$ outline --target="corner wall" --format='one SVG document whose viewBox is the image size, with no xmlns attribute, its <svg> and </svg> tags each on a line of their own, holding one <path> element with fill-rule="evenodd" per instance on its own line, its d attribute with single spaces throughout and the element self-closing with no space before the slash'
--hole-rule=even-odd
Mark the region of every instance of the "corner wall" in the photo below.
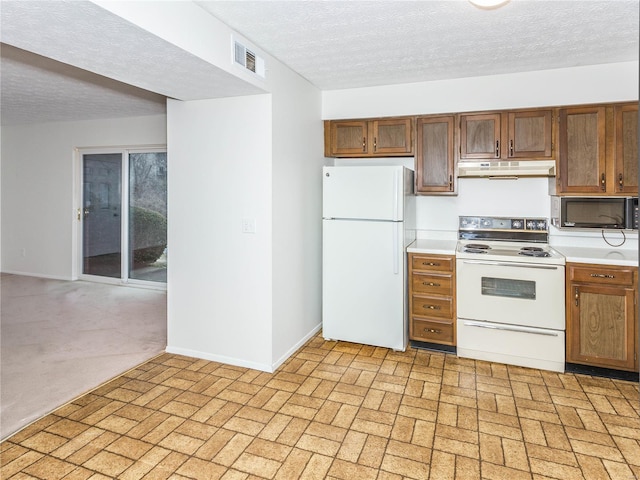
<svg viewBox="0 0 640 480">
<path fill-rule="evenodd" d="M 272 306 L 272 166 L 271 94 L 252 96 L 182 102 L 169 99 L 167 107 L 168 155 L 168 344 L 167 351 L 267 371 L 271 370 Z M 256 223 L 256 233 L 242 233 L 242 218 L 254 218 Z"/>
<path fill-rule="evenodd" d="M 269 73 L 270 82 L 273 87 L 273 109 L 272 113 L 273 137 L 272 179 L 273 183 L 273 246 L 272 250 L 273 266 L 273 344 L 272 361 L 274 370 L 321 328 L 322 265 L 321 261 L 322 219 L 322 167 L 325 162 L 323 154 L 323 123 L 321 119 L 321 92 L 304 79 L 287 68 L 272 63 Z"/>
</svg>

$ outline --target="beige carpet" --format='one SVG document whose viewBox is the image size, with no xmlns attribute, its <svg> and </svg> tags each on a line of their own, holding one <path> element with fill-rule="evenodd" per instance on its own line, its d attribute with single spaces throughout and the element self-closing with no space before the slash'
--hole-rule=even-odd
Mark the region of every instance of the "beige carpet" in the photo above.
<svg viewBox="0 0 640 480">
<path fill-rule="evenodd" d="M 71 282 L 13 275 L 1 274 L 0 279 L 1 348 L 0 371 L 0 438 L 4 439 L 33 421 L 110 379 L 163 352 L 166 347 L 166 292 L 156 290 L 101 284 L 81 281 Z"/>
</svg>

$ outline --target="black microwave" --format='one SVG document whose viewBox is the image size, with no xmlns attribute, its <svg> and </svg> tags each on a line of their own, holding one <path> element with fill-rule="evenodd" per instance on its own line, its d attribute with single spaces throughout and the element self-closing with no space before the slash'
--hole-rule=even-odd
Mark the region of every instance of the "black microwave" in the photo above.
<svg viewBox="0 0 640 480">
<path fill-rule="evenodd" d="M 553 225 L 559 228 L 586 228 L 609 229 L 638 229 L 638 197 L 552 197 L 551 208 L 551 220 Z"/>
</svg>

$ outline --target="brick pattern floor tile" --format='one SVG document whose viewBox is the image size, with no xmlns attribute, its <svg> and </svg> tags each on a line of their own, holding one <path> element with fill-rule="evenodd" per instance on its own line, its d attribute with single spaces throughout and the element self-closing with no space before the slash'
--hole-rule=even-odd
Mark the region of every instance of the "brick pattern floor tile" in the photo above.
<svg viewBox="0 0 640 480">
<path fill-rule="evenodd" d="M 640 400 L 638 383 L 566 373 L 562 374 L 459 358 L 454 355 L 411 348 L 404 352 L 342 342 L 326 342 L 317 334 L 273 374 L 170 354 L 162 354 L 38 420 L 0 444 L 0 478 L 53 480 L 102 479 L 150 480 L 154 479 L 229 480 L 237 479 L 436 480 L 509 480 L 528 479 L 637 480 L 640 475 Z"/>
</svg>

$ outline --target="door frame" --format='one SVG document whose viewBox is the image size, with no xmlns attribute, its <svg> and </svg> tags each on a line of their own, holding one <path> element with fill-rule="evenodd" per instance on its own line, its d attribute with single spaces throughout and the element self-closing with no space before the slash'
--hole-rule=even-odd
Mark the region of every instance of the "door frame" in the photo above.
<svg viewBox="0 0 640 480">
<path fill-rule="evenodd" d="M 74 188 L 73 199 L 74 205 L 73 212 L 72 279 L 90 281 L 100 283 L 123 285 L 162 290 L 167 290 L 167 283 L 149 281 L 129 278 L 129 153 L 167 152 L 167 145 L 134 145 L 136 146 L 98 147 L 74 147 Z M 83 161 L 83 156 L 87 154 L 117 154 L 121 154 L 122 163 L 121 184 L 121 199 L 122 203 L 121 214 L 121 278 L 107 277 L 83 273 L 83 180 L 84 176 Z"/>
</svg>

